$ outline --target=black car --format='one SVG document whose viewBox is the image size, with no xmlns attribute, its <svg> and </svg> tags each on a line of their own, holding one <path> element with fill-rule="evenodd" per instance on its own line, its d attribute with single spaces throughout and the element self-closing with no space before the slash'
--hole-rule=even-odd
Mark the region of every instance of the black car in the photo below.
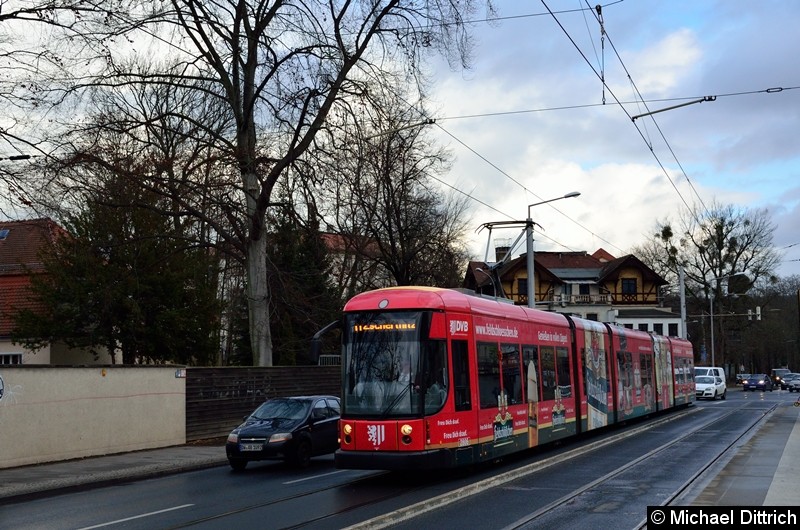
<svg viewBox="0 0 800 530">
<path fill-rule="evenodd" d="M 774 387 L 774 384 L 771 378 L 765 374 L 752 374 L 751 376 L 743 380 L 742 385 L 743 391 L 753 390 L 752 391 L 758 390 L 765 391 L 773 391 Z"/>
<path fill-rule="evenodd" d="M 335 452 L 338 447 L 338 422 L 340 415 L 340 402 L 338 397 L 324 395 L 272 398 L 262 404 L 229 434 L 226 445 L 226 454 L 231 467 L 237 471 L 244 470 L 250 461 L 282 459 L 301 468 L 309 465 L 311 457 Z"/>
</svg>

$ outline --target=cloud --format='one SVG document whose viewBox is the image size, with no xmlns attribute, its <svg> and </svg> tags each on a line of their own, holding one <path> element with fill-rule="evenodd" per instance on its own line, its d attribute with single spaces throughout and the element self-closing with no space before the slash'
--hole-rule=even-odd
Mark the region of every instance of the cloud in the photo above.
<svg viewBox="0 0 800 530">
<path fill-rule="evenodd" d="M 549 16 L 521 16 L 538 10 L 527 3 L 501 3 L 510 18 L 495 25 L 479 27 L 474 68 L 465 76 L 442 68 L 435 72 L 435 99 L 440 110 L 438 138 L 452 147 L 456 160 L 447 183 L 473 196 L 475 229 L 483 222 L 525 219 L 527 205 L 577 190 L 582 196 L 533 208 L 534 219 L 543 227 L 535 245 L 544 249 L 567 248 L 591 252 L 602 246 L 617 256 L 647 240 L 657 222 L 676 215 L 689 204 L 717 202 L 755 209 L 768 208 L 776 225 L 775 248 L 799 243 L 796 229 L 800 222 L 800 71 L 795 67 L 800 46 L 800 9 L 792 2 L 766 0 L 757 4 L 746 0 L 658 2 L 645 0 L 608 5 L 603 10 L 607 40 L 601 44 L 599 27 L 590 12 L 559 14 L 559 25 Z M 651 112 L 707 95 L 717 99 L 670 110 L 632 121 L 629 117 L 646 109 L 631 102 L 637 98 L 630 81 L 637 86 Z M 475 252 L 482 257 L 486 247 L 486 233 L 473 235 Z M 800 262 L 786 261 L 778 272 L 782 275 L 800 273 Z M 800 258 L 800 245 L 787 250 L 787 259 Z M 598 76 L 602 74 L 611 88 L 604 90 Z M 612 92 L 626 107 L 616 105 Z"/>
</svg>

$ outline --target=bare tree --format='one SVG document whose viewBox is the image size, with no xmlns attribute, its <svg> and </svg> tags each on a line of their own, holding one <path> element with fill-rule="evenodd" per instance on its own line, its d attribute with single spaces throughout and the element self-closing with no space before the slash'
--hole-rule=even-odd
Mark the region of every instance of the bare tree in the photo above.
<svg viewBox="0 0 800 530">
<path fill-rule="evenodd" d="M 56 93 L 52 89 L 64 79 L 72 79 L 86 61 L 109 56 L 104 41 L 95 39 L 89 30 L 88 22 L 103 17 L 104 10 L 116 10 L 120 0 L 1 0 L 0 5 L 0 63 L 3 67 L 3 74 L 0 78 L 0 104 L 3 110 L 0 126 L 0 214 L 13 218 L 33 207 L 27 196 L 28 184 L 25 177 L 31 171 L 26 161 L 46 157 L 51 147 L 46 140 L 52 117 L 47 111 L 55 101 L 47 97 Z M 61 91 L 55 96 L 61 102 L 66 92 Z"/>
<path fill-rule="evenodd" d="M 726 294 L 744 294 L 754 284 L 770 284 L 776 281 L 774 272 L 781 257 L 771 244 L 775 228 L 766 210 L 749 210 L 713 203 L 708 210 L 698 207 L 690 211 L 683 211 L 674 225 L 668 220 L 659 222 L 651 240 L 631 251 L 649 266 L 669 279 L 673 285 L 677 285 L 679 269 L 684 270 L 686 295 L 702 326 L 702 333 L 693 334 L 705 341 L 710 332 L 703 314 L 709 314 L 713 303 L 715 314 L 723 314 L 727 309 L 726 304 L 735 304 L 735 300 L 726 300 Z M 725 325 L 720 317 L 715 320 L 715 344 L 725 339 L 719 327 Z M 696 343 L 696 351 L 701 351 L 700 345 Z M 719 362 L 725 361 L 721 354 Z"/>
<path fill-rule="evenodd" d="M 387 69 L 398 71 L 400 65 L 411 78 L 419 70 L 425 51 L 442 51 L 454 63 L 467 64 L 470 45 L 465 29 L 480 0 L 415 2 L 399 0 L 368 1 L 234 0 L 210 3 L 202 0 L 141 0 L 113 10 L 101 8 L 104 18 L 95 20 L 87 35 L 96 36 L 97 50 L 111 42 L 100 76 L 85 68 L 71 85 L 47 91 L 48 101 L 66 101 L 66 95 L 80 95 L 88 88 L 167 84 L 216 97 L 233 123 L 231 129 L 217 135 L 214 145 L 231 159 L 239 180 L 230 195 L 238 194 L 243 207 L 240 219 L 247 227 L 239 236 L 245 252 L 251 344 L 258 365 L 272 365 L 272 348 L 268 313 L 269 299 L 266 277 L 267 247 L 264 235 L 266 212 L 271 206 L 276 184 L 311 147 L 317 134 L 325 128 L 330 111 L 364 89 L 369 80 L 379 80 Z M 143 57 L 150 60 L 163 54 L 175 58 L 168 69 L 145 73 L 127 58 Z"/>
<path fill-rule="evenodd" d="M 684 211 L 674 225 L 667 221 L 660 222 L 652 239 L 647 244 L 635 249 L 636 253 L 657 271 L 666 272 L 677 276 L 678 268 L 683 267 L 687 280 L 687 285 L 693 294 L 718 289 L 719 278 L 727 278 L 738 273 L 747 273 L 751 283 L 764 279 L 773 278 L 780 256 L 771 244 L 775 227 L 772 223 L 766 210 L 748 210 L 729 205 L 725 206 L 715 203 L 707 210 L 697 207 L 691 211 Z"/>
<path fill-rule="evenodd" d="M 442 192 L 436 178 L 450 170 L 451 155 L 447 150 L 433 144 L 427 135 L 431 121 L 421 118 L 426 113 L 410 106 L 397 86 L 390 88 L 373 86 L 361 100 L 356 114 L 339 113 L 332 121 L 338 128 L 329 128 L 326 142 L 319 141 L 315 153 L 326 177 L 320 180 L 328 191 L 325 205 L 332 209 L 323 216 L 335 225 L 334 229 L 341 237 L 346 258 L 340 261 L 345 298 L 363 289 L 393 285 L 432 285 L 450 287 L 460 285 L 468 254 L 463 237 L 466 232 L 466 197 Z"/>
</svg>

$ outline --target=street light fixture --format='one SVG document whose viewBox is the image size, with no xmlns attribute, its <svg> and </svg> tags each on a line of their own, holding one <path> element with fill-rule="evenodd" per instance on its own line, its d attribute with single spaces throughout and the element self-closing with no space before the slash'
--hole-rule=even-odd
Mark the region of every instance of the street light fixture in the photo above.
<svg viewBox="0 0 800 530">
<path fill-rule="evenodd" d="M 496 298 L 498 291 L 497 286 L 494 277 L 488 272 L 481 268 L 476 268 L 475 270 L 484 274 L 488 277 L 491 282 L 491 284 L 493 288 L 493 294 Z"/>
<path fill-rule="evenodd" d="M 528 205 L 528 213 L 526 221 L 526 241 L 527 247 L 526 251 L 527 259 L 527 272 L 528 308 L 535 308 L 534 275 L 534 260 L 533 237 L 533 227 L 534 223 L 531 218 L 531 208 L 543 204 L 563 199 L 580 196 L 580 192 L 574 191 L 559 197 L 543 201 Z"/>
</svg>

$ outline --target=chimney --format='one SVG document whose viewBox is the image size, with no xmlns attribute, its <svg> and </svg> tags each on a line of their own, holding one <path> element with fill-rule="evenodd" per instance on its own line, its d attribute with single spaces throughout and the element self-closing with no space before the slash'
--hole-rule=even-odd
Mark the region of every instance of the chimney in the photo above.
<svg viewBox="0 0 800 530">
<path fill-rule="evenodd" d="M 496 239 L 495 242 L 495 258 L 497 262 L 503 261 L 508 254 L 510 250 L 511 239 Z"/>
</svg>

